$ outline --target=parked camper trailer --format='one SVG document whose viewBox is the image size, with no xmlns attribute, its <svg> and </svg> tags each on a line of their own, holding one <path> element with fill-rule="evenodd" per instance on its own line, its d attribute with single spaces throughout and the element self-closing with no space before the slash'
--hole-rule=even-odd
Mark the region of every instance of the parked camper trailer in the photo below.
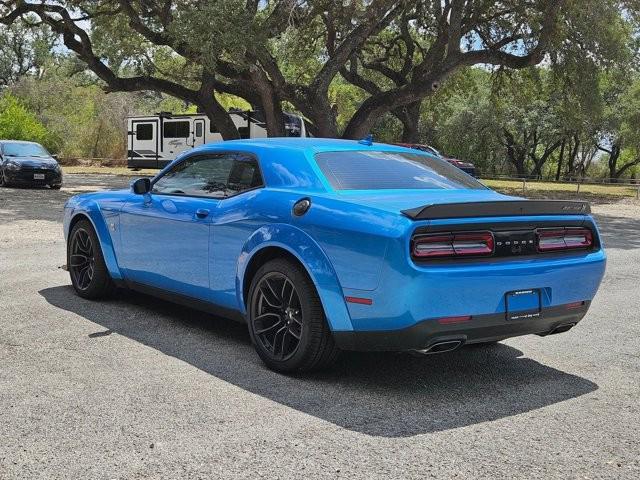
<svg viewBox="0 0 640 480">
<path fill-rule="evenodd" d="M 128 168 L 162 168 L 175 159 L 177 155 L 184 151 L 206 143 L 222 141 L 222 137 L 215 125 L 204 114 L 182 115 L 174 115 L 170 113 L 163 112 L 157 115 L 128 117 L 127 122 L 128 142 Z M 267 137 L 266 126 L 261 112 L 253 111 L 234 111 L 230 114 L 242 138 L 262 138 Z M 304 120 L 299 115 L 284 113 L 286 135 L 293 137 L 303 137 L 307 136 Z"/>
</svg>

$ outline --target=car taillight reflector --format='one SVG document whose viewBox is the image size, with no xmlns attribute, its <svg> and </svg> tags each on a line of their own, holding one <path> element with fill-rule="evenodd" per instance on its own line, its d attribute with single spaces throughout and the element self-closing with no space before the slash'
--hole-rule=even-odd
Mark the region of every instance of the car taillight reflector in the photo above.
<svg viewBox="0 0 640 480">
<path fill-rule="evenodd" d="M 427 235 L 415 238 L 413 244 L 413 256 L 421 258 L 446 257 L 471 256 L 482 256 L 491 255 L 494 250 L 494 238 L 492 232 L 462 232 L 458 233 L 452 233 Z"/>
<path fill-rule="evenodd" d="M 346 296 L 345 299 L 347 302 L 352 303 L 364 305 L 372 305 L 373 301 L 369 298 Z"/>
<path fill-rule="evenodd" d="M 451 324 L 464 323 L 472 320 L 472 316 L 468 315 L 467 316 L 463 316 L 447 317 L 437 319 L 438 323 L 443 324 Z"/>
<path fill-rule="evenodd" d="M 583 301 L 578 301 L 580 302 L 575 302 L 567 304 L 565 304 L 565 308 L 568 309 L 578 309 L 582 308 L 585 304 L 585 302 Z"/>
<path fill-rule="evenodd" d="M 555 228 L 551 229 L 539 229 L 536 231 L 537 235 L 537 249 L 541 252 L 573 249 L 588 248 L 593 245 L 593 235 L 590 229 L 584 228 Z"/>
</svg>

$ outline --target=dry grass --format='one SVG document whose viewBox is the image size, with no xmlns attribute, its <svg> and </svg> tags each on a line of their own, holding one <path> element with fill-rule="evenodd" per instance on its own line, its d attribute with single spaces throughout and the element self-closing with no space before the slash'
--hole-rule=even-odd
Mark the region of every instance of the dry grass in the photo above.
<svg viewBox="0 0 640 480">
<path fill-rule="evenodd" d="M 153 176 L 157 174 L 159 170 L 155 169 L 142 169 L 135 171 L 124 166 L 111 167 L 101 166 L 63 166 L 62 167 L 64 174 L 103 174 L 127 176 L 138 177 L 149 176 Z"/>
<path fill-rule="evenodd" d="M 609 198 L 613 199 L 623 197 L 636 197 L 639 187 L 622 185 L 608 184 L 597 185 L 593 184 L 582 184 L 578 193 L 576 183 L 536 182 L 527 180 L 524 193 L 522 181 L 506 180 L 482 180 L 482 183 L 495 190 L 512 195 L 529 196 L 537 197 L 542 196 L 547 196 L 555 198 L 564 197 L 570 198 L 579 197 L 596 197 Z"/>
</svg>

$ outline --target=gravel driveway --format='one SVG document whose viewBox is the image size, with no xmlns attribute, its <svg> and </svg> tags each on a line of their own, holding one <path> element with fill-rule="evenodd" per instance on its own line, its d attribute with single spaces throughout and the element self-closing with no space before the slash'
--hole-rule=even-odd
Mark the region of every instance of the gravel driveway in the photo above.
<svg viewBox="0 0 640 480">
<path fill-rule="evenodd" d="M 66 261 L 61 224 L 62 206 L 69 194 L 128 184 L 124 177 L 67 175 L 64 190 L 0 189 L 0 479 L 261 478 L 640 478 L 640 207 L 635 203 L 595 206 L 610 258 L 606 278 L 587 318 L 571 332 L 546 338 L 531 336 L 513 339 L 489 348 L 469 347 L 454 353 L 420 358 L 391 354 L 347 354 L 333 371 L 304 377 L 287 377 L 268 371 L 253 352 L 245 326 L 130 292 L 103 304 L 83 300 L 73 294 L 67 274 L 58 268 Z"/>
</svg>

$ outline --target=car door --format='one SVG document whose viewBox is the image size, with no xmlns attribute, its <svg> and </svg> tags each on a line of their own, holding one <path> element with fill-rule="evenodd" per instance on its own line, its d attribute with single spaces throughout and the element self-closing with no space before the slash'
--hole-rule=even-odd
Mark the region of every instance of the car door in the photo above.
<svg viewBox="0 0 640 480">
<path fill-rule="evenodd" d="M 268 220 L 260 210 L 256 208 L 254 201 L 260 194 L 263 181 L 257 158 L 253 154 L 246 152 L 236 152 L 233 157 L 227 185 L 229 195 L 221 201 L 212 216 L 212 224 L 210 250 L 210 278 L 212 302 L 219 306 L 232 309 L 238 309 L 236 290 L 236 278 L 238 263 L 243 247 L 250 236 Z"/>
<path fill-rule="evenodd" d="M 194 119 L 193 142 L 193 147 L 196 147 L 205 144 L 205 123 L 204 119 Z"/>
<path fill-rule="evenodd" d="M 209 240 L 212 215 L 218 204 L 228 193 L 226 185 L 233 162 L 232 156 L 225 154 L 201 154 L 189 156 L 153 181 L 150 193 L 142 195 L 132 195 L 123 208 L 121 214 L 121 250 L 119 262 L 128 281 L 150 286 L 204 300 L 210 300 L 209 265 Z"/>
<path fill-rule="evenodd" d="M 131 166 L 155 168 L 159 168 L 158 161 L 159 140 L 158 135 L 158 120 L 132 120 L 131 125 L 132 130 L 129 132 L 128 153 L 128 159 Z"/>
</svg>

